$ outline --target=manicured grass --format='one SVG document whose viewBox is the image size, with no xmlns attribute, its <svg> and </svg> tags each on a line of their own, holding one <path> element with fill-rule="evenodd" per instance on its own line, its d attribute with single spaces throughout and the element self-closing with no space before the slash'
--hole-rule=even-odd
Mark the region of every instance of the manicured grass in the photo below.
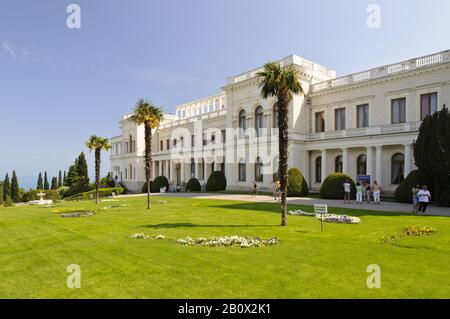
<svg viewBox="0 0 450 319">
<path fill-rule="evenodd" d="M 74 219 L 60 218 L 60 213 L 75 210 L 96 210 L 96 205 L 91 202 L 70 202 L 58 204 L 55 208 L 28 207 L 0 208 L 0 298 L 450 298 L 450 218 L 411 216 L 407 214 L 363 211 L 345 211 L 361 218 L 363 223 L 356 225 L 324 224 L 324 233 L 320 232 L 320 223 L 311 217 L 289 216 L 289 226 L 281 229 L 278 205 L 201 199 L 163 198 L 168 204 L 154 204 L 152 211 L 144 210 L 146 198 L 142 197 L 102 203 L 100 207 L 124 203 L 131 205 L 102 211 L 91 217 Z M 169 240 L 134 240 L 127 237 L 139 232 L 155 235 L 163 234 L 169 239 L 233 235 L 250 236 L 266 238 L 277 237 L 282 242 L 277 246 L 245 249 L 225 248 L 184 247 Z M 382 243 L 381 238 L 400 232 L 404 226 L 417 224 L 426 225 L 438 229 L 434 236 L 402 239 L 395 245 Z M 77 263 L 81 268 L 81 289 L 66 288 L 66 266 Z M 381 266 L 381 289 L 367 289 L 367 267 L 370 263 Z M 333 211 L 343 212 L 342 208 Z"/>
</svg>

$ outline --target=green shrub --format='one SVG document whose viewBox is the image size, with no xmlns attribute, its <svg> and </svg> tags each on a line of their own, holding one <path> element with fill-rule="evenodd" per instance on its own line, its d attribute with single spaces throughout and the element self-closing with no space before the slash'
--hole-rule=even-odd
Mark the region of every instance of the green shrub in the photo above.
<svg viewBox="0 0 450 319">
<path fill-rule="evenodd" d="M 191 178 L 186 185 L 186 191 L 191 192 L 197 192 L 201 191 L 201 186 L 199 180 L 195 178 Z"/>
<path fill-rule="evenodd" d="M 395 191 L 394 197 L 395 201 L 402 203 L 412 203 L 412 188 L 418 184 L 420 185 L 420 182 L 419 173 L 417 170 L 413 170 L 407 177 L 397 188 Z"/>
<path fill-rule="evenodd" d="M 37 194 L 41 192 L 42 191 L 36 190 L 29 190 L 22 195 L 22 202 L 26 203 L 30 201 L 39 200 L 39 196 Z M 56 190 L 47 190 L 42 192 L 46 194 L 43 199 L 46 200 L 51 200 L 54 202 L 58 202 L 61 200 L 61 196 L 59 192 Z"/>
<path fill-rule="evenodd" d="M 226 189 L 226 185 L 227 185 L 226 179 L 222 171 L 214 171 L 212 173 L 208 179 L 206 186 L 206 191 L 211 192 L 218 191 L 222 191 Z"/>
<path fill-rule="evenodd" d="M 97 191 L 93 190 L 91 191 L 85 192 L 74 195 L 70 197 L 69 197 L 65 199 L 69 201 L 74 200 L 84 200 L 95 199 L 96 197 L 96 192 Z M 99 189 L 99 197 L 107 197 L 112 196 L 113 191 L 116 195 L 122 195 L 124 190 L 123 188 L 101 188 L 103 189 Z"/>
<path fill-rule="evenodd" d="M 343 185 L 347 179 L 351 185 L 351 197 L 354 198 L 356 194 L 356 187 L 354 182 L 352 178 L 346 174 L 340 173 L 332 173 L 323 182 L 320 190 L 320 194 L 322 198 L 329 199 L 344 199 L 344 187 Z"/>
<path fill-rule="evenodd" d="M 147 193 L 148 187 L 147 188 L 147 183 L 145 182 L 141 189 L 142 193 Z M 153 182 L 151 180 L 150 182 L 150 190 L 152 190 L 152 186 Z"/>
<path fill-rule="evenodd" d="M 13 206 L 13 202 L 10 196 L 8 195 L 7 194 L 3 202 L 3 206 L 6 207 L 11 207 Z"/>
<path fill-rule="evenodd" d="M 165 187 L 166 188 L 166 192 L 169 191 L 169 183 L 168 179 L 164 176 L 159 176 L 155 178 L 151 186 L 151 189 L 152 193 L 160 193 L 160 189 Z"/>
<path fill-rule="evenodd" d="M 296 197 L 307 196 L 309 193 L 309 189 L 306 181 L 299 169 L 295 168 L 291 168 L 288 172 L 289 179 L 288 188 L 288 192 L 287 196 L 290 197 Z"/>
<path fill-rule="evenodd" d="M 447 188 L 441 191 L 441 195 L 439 199 L 439 202 L 440 206 L 446 207 L 450 207 L 450 187 L 447 187 Z"/>
</svg>

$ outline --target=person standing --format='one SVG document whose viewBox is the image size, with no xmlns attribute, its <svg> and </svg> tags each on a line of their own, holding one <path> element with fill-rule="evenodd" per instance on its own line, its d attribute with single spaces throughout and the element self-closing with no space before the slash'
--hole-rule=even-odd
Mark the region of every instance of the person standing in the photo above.
<svg viewBox="0 0 450 319">
<path fill-rule="evenodd" d="M 356 200 L 357 204 L 362 204 L 363 196 L 363 188 L 360 183 L 359 181 L 356 186 Z"/>
<path fill-rule="evenodd" d="M 430 192 L 427 188 L 427 185 L 423 185 L 422 189 L 418 192 L 418 204 L 419 202 L 418 209 L 418 214 L 425 214 L 426 210 L 430 200 L 431 200 L 431 196 Z"/>
<path fill-rule="evenodd" d="M 375 204 L 381 204 L 380 199 L 381 190 L 381 186 L 376 182 L 378 181 L 374 181 L 374 183 L 372 187 L 373 195 Z"/>
<path fill-rule="evenodd" d="M 416 186 L 412 188 L 412 193 L 413 205 L 413 209 L 412 213 L 418 213 L 418 206 L 419 200 L 418 193 L 420 190 L 420 186 L 418 183 Z"/>
<path fill-rule="evenodd" d="M 366 183 L 365 192 L 367 203 L 370 203 L 371 197 L 371 189 L 370 182 L 368 182 Z"/>
<path fill-rule="evenodd" d="M 343 185 L 344 189 L 344 203 L 346 203 L 351 204 L 350 200 L 351 192 L 351 185 L 347 179 Z"/>
<path fill-rule="evenodd" d="M 252 197 L 256 197 L 257 193 L 257 185 L 255 181 L 254 180 L 252 184 L 251 191 Z"/>
</svg>

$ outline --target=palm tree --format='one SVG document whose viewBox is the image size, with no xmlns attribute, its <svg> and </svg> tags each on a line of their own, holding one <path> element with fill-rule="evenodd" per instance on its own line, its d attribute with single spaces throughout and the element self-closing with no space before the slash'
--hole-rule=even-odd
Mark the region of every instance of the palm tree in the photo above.
<svg viewBox="0 0 450 319">
<path fill-rule="evenodd" d="M 102 149 L 103 150 L 108 151 L 111 147 L 111 145 L 108 139 L 106 138 L 99 137 L 95 135 L 92 135 L 86 143 L 87 148 L 95 151 L 95 169 L 96 191 L 96 202 L 98 205 L 99 201 L 99 196 L 100 178 L 101 156 Z"/>
<path fill-rule="evenodd" d="M 273 96 L 277 98 L 278 106 L 279 145 L 279 173 L 281 192 L 281 226 L 287 226 L 287 191 L 288 177 L 287 173 L 288 161 L 288 107 L 292 99 L 292 94 L 303 94 L 304 92 L 299 79 L 299 73 L 293 66 L 283 67 L 278 63 L 274 62 L 269 62 L 264 65 L 264 70 L 256 74 L 260 80 L 259 85 L 262 97 L 266 99 Z"/>
<path fill-rule="evenodd" d="M 147 197 L 148 209 L 152 208 L 151 207 L 150 194 L 150 181 L 152 173 L 152 129 L 156 129 L 163 120 L 164 119 L 163 110 L 155 106 L 150 102 L 140 98 L 135 107 L 133 114 L 130 119 L 138 125 L 144 125 L 145 133 L 145 170 L 147 186 Z"/>
</svg>

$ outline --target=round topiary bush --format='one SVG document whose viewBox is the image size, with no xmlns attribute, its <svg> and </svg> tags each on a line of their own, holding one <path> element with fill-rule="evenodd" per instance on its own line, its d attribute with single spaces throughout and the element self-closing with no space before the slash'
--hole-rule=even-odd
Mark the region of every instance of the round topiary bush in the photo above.
<svg viewBox="0 0 450 319">
<path fill-rule="evenodd" d="M 195 178 L 191 178 L 186 185 L 186 191 L 191 192 L 197 192 L 201 191 L 201 186 L 199 180 Z"/>
<path fill-rule="evenodd" d="M 289 179 L 288 182 L 288 192 L 287 196 L 290 197 L 296 197 L 307 196 L 309 193 L 309 189 L 306 181 L 304 177 L 298 168 L 291 168 L 288 172 Z"/>
<path fill-rule="evenodd" d="M 156 193 L 160 193 L 160 189 L 165 187 L 167 192 L 169 189 L 169 183 L 168 179 L 164 176 L 159 176 L 157 177 L 156 177 L 151 185 L 151 192 Z"/>
<path fill-rule="evenodd" d="M 208 179 L 206 186 L 206 191 L 213 191 L 211 192 L 218 191 L 222 191 L 226 189 L 226 179 L 222 171 L 214 171 L 210 176 Z"/>
<path fill-rule="evenodd" d="M 141 192 L 143 193 L 147 193 L 148 187 L 147 189 L 147 184 L 146 181 L 142 187 Z M 153 181 L 150 181 L 150 189 L 152 192 L 152 187 Z"/>
<path fill-rule="evenodd" d="M 340 173 L 332 173 L 323 182 L 320 190 L 320 194 L 322 198 L 329 199 L 344 199 L 344 187 L 343 185 L 347 179 L 351 185 L 351 198 L 355 198 L 356 192 L 356 187 L 354 182 L 352 178 L 346 174 Z"/>
<path fill-rule="evenodd" d="M 419 179 L 419 174 L 418 170 L 413 170 L 407 177 L 397 188 L 394 195 L 395 201 L 402 203 L 412 203 L 412 189 L 415 185 L 420 184 Z"/>
</svg>

